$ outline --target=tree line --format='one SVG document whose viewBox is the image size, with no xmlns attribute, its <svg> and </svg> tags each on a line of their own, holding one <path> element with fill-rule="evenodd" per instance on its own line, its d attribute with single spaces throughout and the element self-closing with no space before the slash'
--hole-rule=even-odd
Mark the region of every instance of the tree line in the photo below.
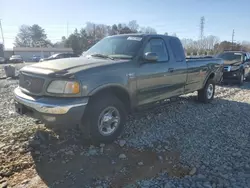
<svg viewBox="0 0 250 188">
<path fill-rule="evenodd" d="M 234 43 L 227 41 L 220 41 L 218 37 L 211 35 L 207 36 L 206 35 L 203 39 L 197 40 L 187 39 L 183 39 L 181 40 L 184 47 L 187 55 L 213 55 L 226 50 L 239 50 L 250 51 L 250 42 L 244 41 L 241 43 Z"/>
<path fill-rule="evenodd" d="M 124 24 L 120 23 L 111 25 L 99 24 L 88 22 L 87 21 L 86 26 L 80 29 L 75 29 L 73 33 L 68 36 L 69 37 L 62 36 L 61 41 L 53 43 L 48 39 L 45 30 L 40 26 L 36 24 L 30 26 L 26 25 L 22 25 L 19 29 L 19 31 L 15 39 L 14 45 L 17 47 L 50 47 L 48 46 L 55 47 L 68 47 L 73 49 L 74 53 L 79 54 L 88 49 L 97 42 L 103 38 L 107 36 L 115 35 L 119 34 L 138 33 L 148 33 L 155 34 L 157 33 L 155 29 L 151 27 L 140 27 L 136 20 L 131 20 L 128 24 Z"/>
<path fill-rule="evenodd" d="M 107 36 L 115 35 L 120 34 L 139 33 L 143 33 L 156 34 L 157 32 L 154 28 L 150 27 L 140 27 L 136 20 L 133 20 L 125 24 L 120 23 L 111 25 L 100 24 L 96 24 L 91 22 L 87 22 L 85 27 L 79 29 L 75 29 L 73 33 L 68 36 L 69 37 L 62 36 L 61 41 L 53 43 L 49 40 L 45 31 L 42 27 L 37 24 L 30 26 L 26 25 L 22 25 L 19 29 L 19 31 L 15 39 L 14 46 L 19 47 L 68 47 L 73 49 L 74 53 L 79 54 L 88 49 L 97 42 L 103 38 Z M 250 42 L 232 43 L 228 41 L 220 41 L 217 36 L 210 35 L 198 40 L 190 39 L 181 39 L 183 45 L 185 49 L 187 55 L 212 55 L 225 50 L 245 50 L 250 51 Z M 168 35 L 167 31 L 163 34 Z M 174 32 L 173 36 L 177 36 Z"/>
</svg>

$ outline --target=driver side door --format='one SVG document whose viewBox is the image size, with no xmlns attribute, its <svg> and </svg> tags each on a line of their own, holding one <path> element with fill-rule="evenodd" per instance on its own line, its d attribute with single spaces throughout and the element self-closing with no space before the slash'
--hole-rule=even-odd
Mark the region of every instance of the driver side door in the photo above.
<svg viewBox="0 0 250 188">
<path fill-rule="evenodd" d="M 138 105 L 143 105 L 165 99 L 172 96 L 171 88 L 169 80 L 169 55 L 165 41 L 161 38 L 151 38 L 147 43 L 143 50 L 143 54 L 150 52 L 156 53 L 158 57 L 158 61 L 150 61 L 142 60 L 138 69 L 137 74 L 137 91 L 136 95 L 137 97 Z"/>
</svg>

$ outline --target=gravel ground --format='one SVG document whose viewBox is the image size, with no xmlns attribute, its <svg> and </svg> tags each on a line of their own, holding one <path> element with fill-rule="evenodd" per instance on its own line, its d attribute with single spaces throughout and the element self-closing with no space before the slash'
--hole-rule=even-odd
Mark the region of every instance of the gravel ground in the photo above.
<svg viewBox="0 0 250 188">
<path fill-rule="evenodd" d="M 167 104 L 165 108 L 156 110 L 147 114 L 141 121 L 131 120 L 124 136 L 129 146 L 139 148 L 151 148 L 157 152 L 161 151 L 163 145 L 168 147 L 167 149 L 174 149 L 180 151 L 182 163 L 191 166 L 195 172 L 193 177 L 187 176 L 181 179 L 177 179 L 169 178 L 166 174 L 151 180 L 147 180 L 139 182 L 142 187 L 159 184 L 168 187 L 250 187 L 250 106 L 250 83 L 247 83 L 240 88 L 234 86 L 222 87 L 217 87 L 215 100 L 210 104 L 200 104 L 192 100 L 192 94 L 183 97 L 176 102 Z M 157 148 L 153 143 L 159 143 Z"/>
<path fill-rule="evenodd" d="M 121 137 L 122 141 L 115 143 L 123 147 L 132 148 L 139 151 L 150 150 L 157 154 L 161 160 L 161 153 L 175 151 L 180 153 L 180 164 L 187 167 L 192 170 L 182 178 L 170 176 L 169 173 L 163 172 L 151 178 L 141 179 L 127 186 L 128 187 L 204 187 L 208 188 L 213 187 L 231 187 L 235 188 L 250 187 L 250 87 L 250 83 L 246 83 L 240 88 L 234 85 L 228 86 L 217 86 L 215 100 L 210 104 L 200 104 L 195 100 L 196 93 L 194 93 L 180 97 L 173 102 L 167 102 L 162 106 L 145 111 L 129 117 L 124 133 Z M 18 85 L 18 80 L 6 79 L 0 80 L 0 153 L 0 164 L 11 164 L 11 168 L 6 171 L 0 166 L 0 185 L 3 178 L 10 176 L 15 172 L 19 172 L 33 166 L 34 160 L 29 154 L 21 151 L 30 150 L 27 146 L 29 141 L 36 138 L 34 134 L 37 129 L 44 129 L 39 125 L 35 124 L 33 119 L 19 116 L 14 113 L 13 98 L 12 90 Z M 83 155 L 90 156 L 94 153 L 96 155 L 100 155 L 99 148 L 97 153 L 92 150 L 83 150 Z M 18 166 L 12 162 L 19 160 Z M 0 77 L 3 77 L 3 71 L 0 71 Z M 108 180 L 106 183 L 103 187 L 108 187 Z M 142 161 L 137 165 L 142 166 Z M 18 154 L 13 151 L 20 151 Z M 76 149 L 71 149 L 74 153 Z M 16 65 L 20 68 L 22 65 Z"/>
</svg>

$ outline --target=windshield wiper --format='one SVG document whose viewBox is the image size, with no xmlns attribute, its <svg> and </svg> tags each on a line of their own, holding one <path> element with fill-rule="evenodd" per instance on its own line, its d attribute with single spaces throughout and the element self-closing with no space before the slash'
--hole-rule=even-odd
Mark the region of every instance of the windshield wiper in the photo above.
<svg viewBox="0 0 250 188">
<path fill-rule="evenodd" d="M 104 58 L 113 60 L 115 59 L 107 55 L 101 54 L 96 54 L 98 53 L 94 54 L 91 54 L 90 56 Z"/>
<path fill-rule="evenodd" d="M 132 59 L 132 57 L 122 57 L 116 56 L 112 58 L 119 59 Z"/>
</svg>

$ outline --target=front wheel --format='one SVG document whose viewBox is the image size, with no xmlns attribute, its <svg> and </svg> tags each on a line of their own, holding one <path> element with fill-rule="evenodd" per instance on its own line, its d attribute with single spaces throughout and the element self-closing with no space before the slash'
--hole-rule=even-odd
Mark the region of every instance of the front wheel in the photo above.
<svg viewBox="0 0 250 188">
<path fill-rule="evenodd" d="M 123 104 L 117 97 L 110 94 L 111 95 L 107 95 L 95 97 L 90 102 L 87 111 L 85 126 L 83 121 L 82 130 L 82 131 L 86 131 L 88 132 L 91 139 L 94 143 L 109 143 L 114 141 L 121 133 L 123 129 L 126 120 L 127 114 L 125 108 Z"/>
<path fill-rule="evenodd" d="M 198 91 L 198 99 L 200 102 L 207 103 L 211 102 L 214 98 L 215 88 L 215 81 L 213 79 L 209 79 L 205 85 L 204 88 Z"/>
</svg>

